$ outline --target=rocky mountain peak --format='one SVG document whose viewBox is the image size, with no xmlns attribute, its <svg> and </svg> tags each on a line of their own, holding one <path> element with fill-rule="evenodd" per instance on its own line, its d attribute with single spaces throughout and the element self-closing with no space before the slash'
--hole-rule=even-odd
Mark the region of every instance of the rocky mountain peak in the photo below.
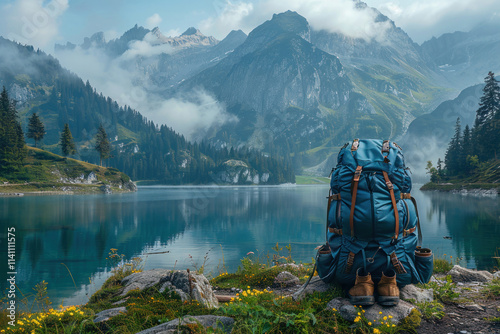
<svg viewBox="0 0 500 334">
<path fill-rule="evenodd" d="M 197 35 L 204 36 L 199 30 L 193 27 L 189 27 L 185 32 L 180 35 L 182 36 Z"/>
<path fill-rule="evenodd" d="M 80 46 L 84 49 L 88 49 L 93 46 L 100 47 L 102 47 L 106 45 L 106 41 L 103 32 L 98 32 L 89 37 L 91 38 L 85 36 L 83 44 Z"/>
</svg>

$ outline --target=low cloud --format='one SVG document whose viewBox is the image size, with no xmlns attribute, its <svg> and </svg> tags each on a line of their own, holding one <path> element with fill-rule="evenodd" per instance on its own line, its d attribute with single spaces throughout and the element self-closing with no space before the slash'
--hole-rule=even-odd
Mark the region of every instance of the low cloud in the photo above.
<svg viewBox="0 0 500 334">
<path fill-rule="evenodd" d="M 188 139 L 195 140 L 199 140 L 203 138 L 211 128 L 220 126 L 228 122 L 236 122 L 238 119 L 233 115 L 227 113 L 224 105 L 217 101 L 215 97 L 203 90 L 195 90 L 191 92 L 171 99 L 157 101 L 152 109 L 156 111 L 155 119 L 161 120 L 161 123 L 166 124 L 170 126 L 177 131 L 185 135 Z"/>
<path fill-rule="evenodd" d="M 199 140 L 211 129 L 227 122 L 237 121 L 236 117 L 227 113 L 224 105 L 218 102 L 215 97 L 200 89 L 167 99 L 163 96 L 161 87 L 155 86 L 148 81 L 144 72 L 136 63 L 136 57 L 140 56 L 144 59 L 158 54 L 162 51 L 172 51 L 172 47 L 168 45 L 151 45 L 148 40 L 153 37 L 150 36 L 141 41 L 134 41 L 129 44 L 129 49 L 121 56 L 115 59 L 111 58 L 100 49 L 94 48 L 84 50 L 79 47 L 73 50 L 58 51 L 57 57 L 62 65 L 75 73 L 95 87 L 97 91 L 116 100 L 121 105 L 127 105 L 138 111 L 144 116 L 158 124 L 165 124 L 183 135 L 190 140 Z M 150 58 L 152 64 L 154 64 L 154 58 Z"/>
<path fill-rule="evenodd" d="M 500 13 L 500 2 L 497 0 L 442 0 L 438 1 L 432 0 L 411 1 L 399 0 L 367 0 L 368 4 L 375 7 L 393 20 L 409 34 L 416 42 L 421 43 L 433 37 L 438 37 L 443 34 L 458 31 L 469 31 L 477 25 L 489 19 L 498 21 Z"/>
<path fill-rule="evenodd" d="M 132 41 L 128 44 L 129 48 L 119 59 L 123 59 L 128 60 L 133 59 L 138 56 L 146 57 L 150 57 L 162 54 L 163 53 L 167 54 L 171 53 L 175 51 L 173 47 L 169 44 L 161 44 L 156 36 L 151 33 L 147 33 L 143 40 L 139 41 L 139 40 Z"/>
<path fill-rule="evenodd" d="M 146 28 L 152 29 L 153 28 L 159 26 L 159 25 L 162 21 L 162 19 L 158 13 L 155 13 L 150 17 L 146 19 Z"/>
<path fill-rule="evenodd" d="M 16 0 L 16 1 L 0 6 L 2 17 L 0 21 L 0 34 L 11 40 L 24 44 L 28 44 L 41 48 L 51 44 L 58 35 L 59 31 L 59 19 L 68 7 L 68 0 L 52 0 L 48 2 L 43 0 Z"/>
<path fill-rule="evenodd" d="M 199 25 L 201 31 L 205 34 L 214 36 L 221 40 L 230 32 L 233 30 L 244 29 L 248 31 L 255 27 L 251 23 L 247 22 L 252 14 L 254 14 L 254 7 L 252 3 L 241 2 L 235 3 L 230 1 L 222 2 L 220 0 L 216 7 L 217 11 L 217 15 L 203 20 Z M 260 16 L 260 12 L 256 15 Z"/>
<path fill-rule="evenodd" d="M 390 26 L 388 22 L 376 22 L 377 12 L 370 8 L 356 8 L 356 2 L 351 0 L 291 0 L 286 2 L 279 0 L 264 0 L 254 4 L 243 2 L 233 3 L 228 1 L 221 5 L 217 15 L 201 22 L 199 27 L 205 34 L 213 35 L 219 39 L 225 37 L 232 29 L 241 29 L 248 33 L 263 22 L 271 18 L 273 14 L 284 12 L 288 10 L 296 11 L 307 19 L 313 29 L 318 30 L 324 30 L 335 33 L 340 33 L 353 38 L 362 38 L 368 40 L 375 38 L 384 39 L 386 29 Z"/>
</svg>

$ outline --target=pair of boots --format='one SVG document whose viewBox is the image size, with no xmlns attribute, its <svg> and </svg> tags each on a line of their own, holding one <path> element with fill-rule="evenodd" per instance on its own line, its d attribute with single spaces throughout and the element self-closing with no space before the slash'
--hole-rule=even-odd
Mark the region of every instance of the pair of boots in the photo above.
<svg viewBox="0 0 500 334">
<path fill-rule="evenodd" d="M 374 291 L 375 293 L 374 283 L 371 278 L 370 273 L 365 273 L 363 268 L 359 268 L 356 273 L 356 279 L 355 284 L 349 291 L 349 295 L 351 304 L 356 305 L 369 306 L 375 304 L 375 300 Z M 396 281 L 396 275 L 395 271 L 391 269 L 384 273 L 382 273 L 382 277 L 377 287 L 378 296 L 377 303 L 383 306 L 394 306 L 398 304 L 399 300 L 399 290 Z"/>
</svg>

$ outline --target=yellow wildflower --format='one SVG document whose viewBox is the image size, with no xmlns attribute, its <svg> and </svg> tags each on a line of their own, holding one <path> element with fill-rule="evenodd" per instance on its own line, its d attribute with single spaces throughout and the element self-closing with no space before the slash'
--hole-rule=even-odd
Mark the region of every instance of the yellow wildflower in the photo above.
<svg viewBox="0 0 500 334">
<path fill-rule="evenodd" d="M 375 327 L 373 333 L 376 334 L 380 334 L 381 333 L 380 330 L 379 330 L 376 328 Z"/>
<path fill-rule="evenodd" d="M 380 311 L 379 314 L 382 314 L 382 311 Z"/>
<path fill-rule="evenodd" d="M 392 319 L 394 317 L 391 315 L 389 315 L 389 319 Z"/>
<path fill-rule="evenodd" d="M 361 318 L 359 316 L 355 318 L 354 321 L 355 323 L 360 321 Z"/>
<path fill-rule="evenodd" d="M 384 315 L 383 320 L 387 320 L 387 316 L 385 316 Z"/>
<path fill-rule="evenodd" d="M 373 324 L 370 322 L 368 322 L 368 325 L 371 326 Z"/>
</svg>

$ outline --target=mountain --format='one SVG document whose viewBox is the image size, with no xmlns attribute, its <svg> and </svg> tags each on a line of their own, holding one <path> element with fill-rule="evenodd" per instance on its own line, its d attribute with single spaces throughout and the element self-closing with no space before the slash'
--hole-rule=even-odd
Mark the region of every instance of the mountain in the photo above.
<svg viewBox="0 0 500 334">
<path fill-rule="evenodd" d="M 454 134 L 455 125 L 458 117 L 461 119 L 462 130 L 467 125 L 472 128 L 481 97 L 484 84 L 479 84 L 465 89 L 454 99 L 443 102 L 434 110 L 430 113 L 418 117 L 409 125 L 407 133 L 402 138 L 400 144 L 409 153 L 405 155 L 408 164 L 414 170 L 423 172 L 427 161 L 431 160 L 435 164 L 439 157 L 443 159 L 449 143 Z"/>
<path fill-rule="evenodd" d="M 340 33 L 329 32 L 325 30 L 311 32 L 311 42 L 323 50 L 338 57 L 358 90 L 365 96 L 376 111 L 390 122 L 391 131 L 379 135 L 394 138 L 399 136 L 405 132 L 409 124 L 414 118 L 427 112 L 447 95 L 445 78 L 435 71 L 436 67 L 423 53 L 419 45 L 413 42 L 409 36 L 391 20 L 374 8 L 370 8 L 364 2 L 356 2 L 357 11 L 371 11 L 378 30 L 375 36 L 360 38 L 349 37 Z"/>
<path fill-rule="evenodd" d="M 79 47 L 84 53 L 99 51 L 110 57 L 102 61 L 117 61 L 119 67 L 127 71 L 137 71 L 136 83 L 151 90 L 155 93 L 178 84 L 187 78 L 213 65 L 230 53 L 246 39 L 246 34 L 240 30 L 231 32 L 221 42 L 213 37 L 203 35 L 198 29 L 191 27 L 179 36 L 173 37 L 165 37 L 158 27 L 152 30 L 136 25 L 120 37 L 107 42 L 102 32 L 96 33 L 90 37 L 86 37 Z M 69 42 L 65 45 L 55 44 L 55 54 L 60 56 L 66 53 L 70 54 L 76 50 L 77 46 Z M 145 44 L 149 50 L 145 51 L 140 48 Z"/>
<path fill-rule="evenodd" d="M 419 46 L 389 20 L 386 41 L 355 39 L 324 31 L 313 31 L 305 18 L 294 12 L 288 11 L 274 16 L 251 32 L 245 41 L 230 54 L 215 65 L 187 79 L 178 86 L 177 91 L 188 91 L 201 86 L 227 105 L 228 111 L 236 115 L 240 120 L 237 126 L 225 126 L 211 140 L 222 140 L 221 133 L 228 134 L 238 144 L 246 144 L 265 150 L 270 147 L 279 146 L 284 150 L 303 155 L 303 166 L 320 163 L 346 141 L 359 136 L 393 138 L 402 135 L 407 126 L 415 117 L 424 113 L 446 91 L 433 81 L 434 73 L 421 56 Z M 387 19 L 380 14 L 380 20 Z"/>
<path fill-rule="evenodd" d="M 495 25 L 484 26 L 467 33 L 445 35 L 418 46 L 406 33 L 387 17 L 359 0 L 355 3 L 361 15 L 367 11 L 374 20 L 374 26 L 362 37 L 350 37 L 344 33 L 312 29 L 306 18 L 290 11 L 275 15 L 246 35 L 240 31 L 233 31 L 219 43 L 192 27 L 178 37 L 165 37 L 158 29 L 150 30 L 136 26 L 118 39 L 105 43 L 98 34 L 88 40 L 93 49 L 121 51 L 111 53 L 124 69 L 135 74 L 131 82 L 147 90 L 162 101 L 187 96 L 200 88 L 214 98 L 240 121 L 236 123 L 221 123 L 199 132 L 199 138 L 219 146 L 230 145 L 247 145 L 260 150 L 293 156 L 297 167 L 308 167 L 327 164 L 327 158 L 347 140 L 358 137 L 373 137 L 400 140 L 413 120 L 434 110 L 443 101 L 456 97 L 462 88 L 481 82 L 472 76 L 483 76 L 483 67 L 495 65 L 497 50 L 498 30 Z M 157 51 L 150 54 L 132 53 L 137 42 L 145 43 Z M 466 50 L 470 56 L 467 61 L 461 56 Z"/>
<path fill-rule="evenodd" d="M 353 93 L 353 86 L 338 59 L 317 48 L 301 37 L 309 34 L 309 26 L 304 18 L 293 12 L 287 12 L 279 15 L 274 15 L 272 20 L 266 22 L 252 31 L 243 44 L 216 65 L 188 79 L 179 86 L 179 90 L 188 91 L 201 86 L 227 105 L 228 111 L 234 113 L 241 121 L 235 126 L 223 127 L 216 138 L 220 140 L 221 133 L 227 133 L 237 144 L 246 143 L 260 149 L 269 149 L 269 140 L 277 143 L 301 146 L 305 136 L 312 147 L 320 146 L 329 139 L 326 133 L 331 133 L 334 115 L 349 103 L 355 103 L 357 98 L 361 99 L 360 106 L 365 101 Z M 369 114 L 370 110 L 360 109 L 359 114 Z M 306 146 L 298 148 L 303 151 Z"/>
<path fill-rule="evenodd" d="M 184 33 L 176 37 L 170 37 L 164 36 L 158 27 L 151 30 L 137 25 L 127 31 L 119 38 L 108 41 L 106 41 L 103 32 L 97 32 L 90 37 L 86 37 L 80 46 L 84 51 L 93 48 L 103 49 L 111 56 L 117 57 L 121 55 L 129 49 L 129 43 L 136 41 L 141 41 L 147 38 L 147 41 L 154 45 L 169 45 L 177 49 L 194 47 L 215 46 L 220 42 L 213 37 L 204 35 L 198 30 L 192 27 L 187 29 Z M 66 45 L 55 44 L 55 52 L 67 50 L 73 50 L 77 46 L 68 41 Z"/>
<path fill-rule="evenodd" d="M 64 124 L 68 123 L 77 146 L 78 156 L 82 160 L 98 163 L 98 156 L 93 148 L 95 135 L 99 125 L 103 124 L 114 148 L 109 165 L 118 168 L 135 180 L 154 180 L 165 183 L 207 183 L 215 181 L 213 175 L 222 173 L 228 160 L 243 161 L 248 168 L 242 171 L 248 178 L 239 178 L 238 183 L 244 184 L 256 181 L 273 184 L 294 181 L 293 170 L 288 162 L 280 158 L 274 158 L 245 148 L 235 149 L 228 147 L 218 149 L 206 143 L 191 143 L 164 124 L 159 126 L 143 117 L 139 112 L 128 107 L 121 107 L 110 98 L 97 93 L 89 82 L 85 83 L 74 74 L 62 68 L 56 59 L 30 46 L 23 46 L 0 37 L 0 84 L 6 87 L 11 97 L 15 99 L 23 127 L 26 128 L 27 118 L 35 111 L 45 126 L 46 135 L 43 140 L 44 148 L 59 154 L 59 137 Z"/>
<path fill-rule="evenodd" d="M 438 65 L 441 73 L 449 79 L 449 83 L 460 90 L 483 81 L 483 77 L 490 71 L 496 73 L 500 73 L 500 63 L 497 58 L 500 53 L 500 23 L 493 21 L 486 21 L 476 27 L 468 32 L 460 32 L 448 33 L 425 42 L 421 46 L 424 53 Z"/>
</svg>

